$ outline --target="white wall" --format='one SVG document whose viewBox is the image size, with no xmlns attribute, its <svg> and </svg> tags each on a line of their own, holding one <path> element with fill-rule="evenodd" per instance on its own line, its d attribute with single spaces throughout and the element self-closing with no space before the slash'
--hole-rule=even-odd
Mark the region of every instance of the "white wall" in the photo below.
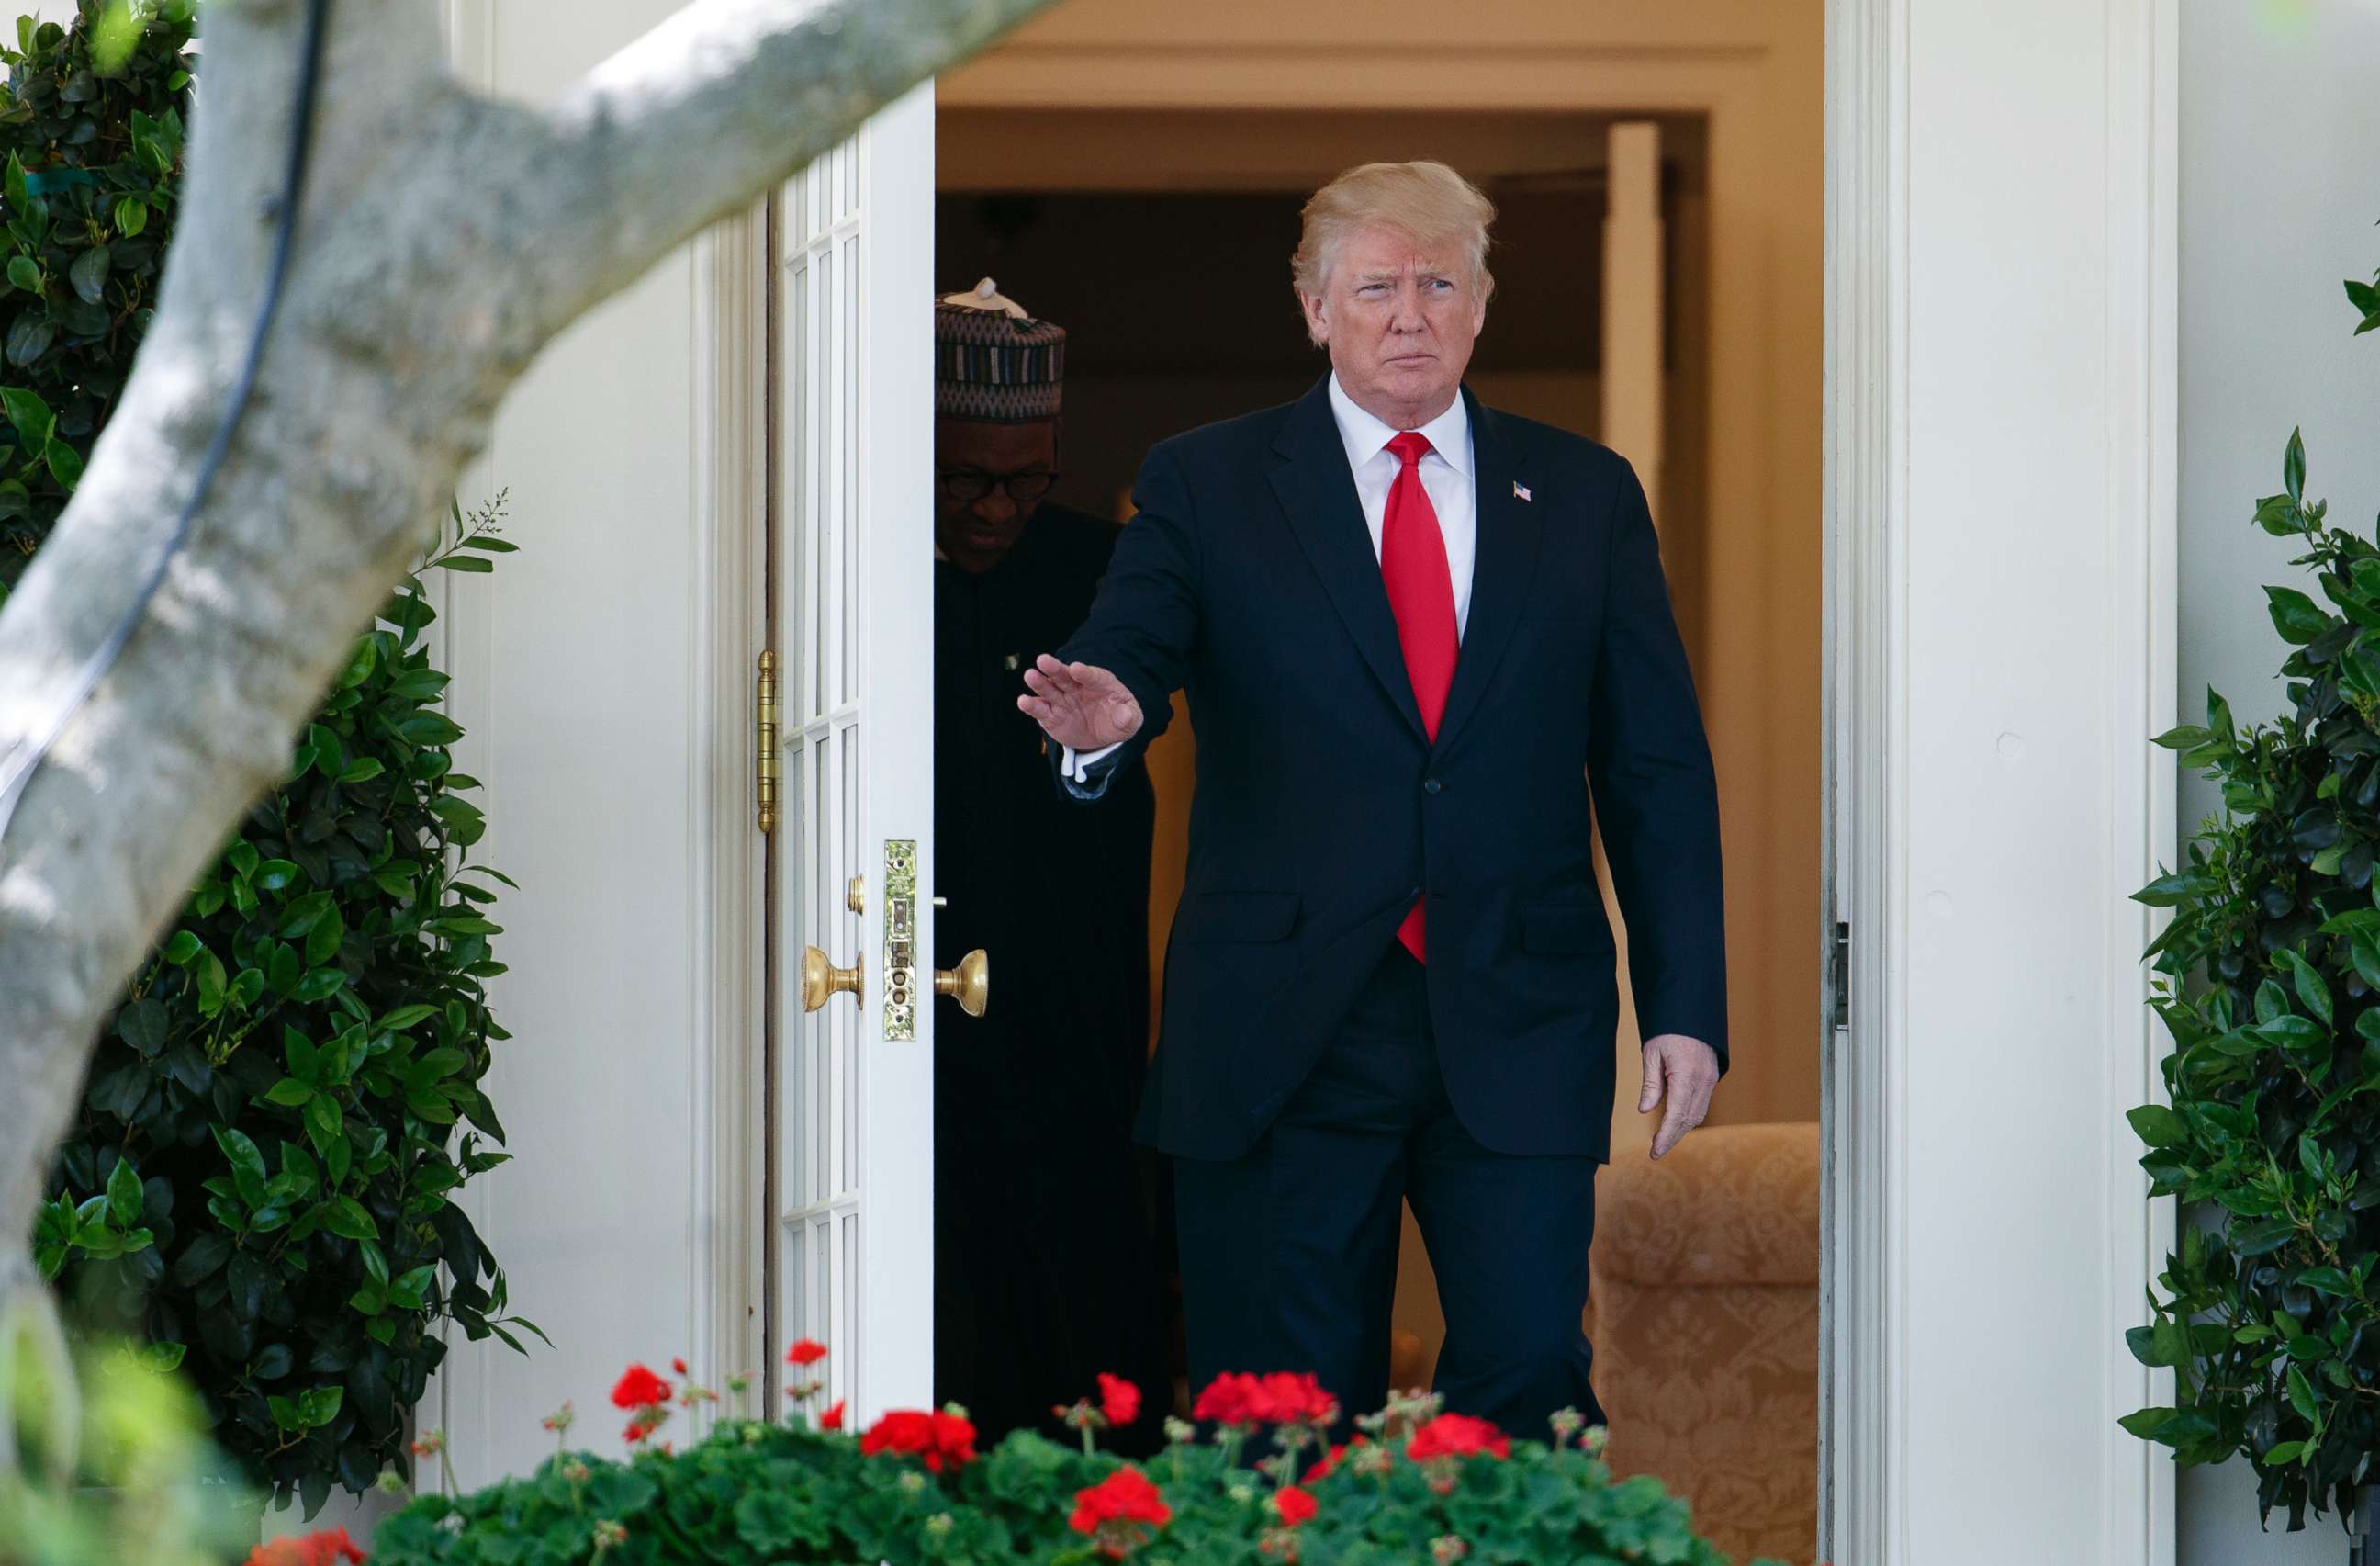
<svg viewBox="0 0 2380 1566">
<path fill-rule="evenodd" d="M 496 904 L 496 955 L 512 969 L 491 988 L 496 1017 L 515 1036 L 496 1046 L 487 1089 L 510 1134 L 514 1160 L 472 1185 L 468 1206 L 510 1278 L 513 1304 L 552 1336 L 525 1356 L 460 1340 L 420 1423 L 447 1425 L 456 1476 L 466 1487 L 528 1468 L 553 1450 L 539 1420 L 567 1398 L 583 1416 L 571 1443 L 607 1452 L 622 1450 L 606 1391 L 626 1362 L 701 1355 L 703 1303 L 694 1276 L 706 1264 L 705 1139 L 698 1133 L 704 1024 L 698 807 L 706 740 L 698 642 L 711 618 L 696 543 L 708 475 L 697 472 L 698 264 L 684 250 L 555 341 L 502 404 L 486 457 L 463 482 L 465 502 L 507 488 L 514 542 L 493 574 L 450 582 L 445 623 L 454 716 L 469 731 L 457 767 L 482 778 L 489 831 L 476 853 L 521 883 Z M 680 0 L 580 0 L 570 6 L 449 0 L 457 70 L 505 95 L 540 103 L 677 7 Z"/>
<path fill-rule="evenodd" d="M 2288 545 L 2249 523 L 2253 499 L 2279 490 L 2282 448 L 2292 427 L 2304 428 L 2311 494 L 2329 496 L 2338 520 L 2359 530 L 2380 506 L 2380 445 L 2372 438 L 2380 400 L 2380 337 L 2350 338 L 2355 319 L 2339 284 L 2380 266 L 2380 96 L 2372 90 L 2380 57 L 2380 6 L 2364 0 L 2182 0 L 2180 54 L 2180 687 L 2183 720 L 2200 721 L 2207 685 L 2223 691 L 2242 721 L 2277 715 L 2284 703 L 2277 670 L 2286 650 L 2271 626 L 2259 583 L 2294 581 Z M 2252 1472 L 2240 1462 L 2180 1475 L 2180 1566 L 2336 1566 L 2346 1551 L 2335 1517 L 2297 1535 L 2258 1531 Z M 2185 829 L 2219 807 L 2211 786 L 2185 777 L 2179 816 Z"/>
</svg>

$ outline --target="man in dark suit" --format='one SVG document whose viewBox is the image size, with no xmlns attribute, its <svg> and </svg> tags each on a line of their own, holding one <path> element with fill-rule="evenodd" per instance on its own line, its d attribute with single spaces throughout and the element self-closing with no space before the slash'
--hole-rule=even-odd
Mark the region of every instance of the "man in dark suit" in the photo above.
<svg viewBox="0 0 2380 1566">
<path fill-rule="evenodd" d="M 1433 1262 L 1448 1328 L 1435 1383 L 1451 1407 L 1533 1436 L 1563 1406 L 1600 1422 L 1583 1329 L 1596 1168 L 1609 1157 L 1617 998 L 1614 948 L 1590 848 L 1598 824 L 1630 934 L 1630 971 L 1645 1048 L 1640 1112 L 1665 1101 L 1655 1158 L 1702 1120 L 1727 1054 L 1719 845 L 1713 770 L 1642 489 L 1625 460 L 1586 439 L 1483 407 L 1461 382 L 1493 287 L 1484 263 L 1491 205 L 1450 168 L 1426 162 L 1351 169 L 1310 200 L 1293 272 L 1311 337 L 1329 351 L 1332 373 L 1297 402 L 1176 436 L 1150 451 L 1111 567 L 1081 630 L 1028 670 L 1020 706 L 1042 725 L 1063 791 L 1090 799 L 1165 726 L 1172 690 L 1186 688 L 1197 742 L 1189 864 L 1170 947 L 1159 1048 L 1139 1132 L 1173 1156 L 1193 1386 L 1223 1370 L 1312 1370 L 1356 1413 L 1384 1401 L 1401 1199 L 1411 1200 Z"/>
</svg>

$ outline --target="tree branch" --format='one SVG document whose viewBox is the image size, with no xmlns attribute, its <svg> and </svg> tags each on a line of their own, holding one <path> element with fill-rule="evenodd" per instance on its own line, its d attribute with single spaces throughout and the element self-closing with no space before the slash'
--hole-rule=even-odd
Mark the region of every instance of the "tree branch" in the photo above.
<svg viewBox="0 0 2380 1566">
<path fill-rule="evenodd" d="M 516 298 L 564 324 L 643 274 L 669 251 L 847 139 L 874 110 L 978 49 L 1047 4 L 1049 0 L 698 0 L 598 67 L 543 117 L 543 135 L 523 141 L 522 190 L 535 193 L 518 253 L 537 276 Z"/>
</svg>

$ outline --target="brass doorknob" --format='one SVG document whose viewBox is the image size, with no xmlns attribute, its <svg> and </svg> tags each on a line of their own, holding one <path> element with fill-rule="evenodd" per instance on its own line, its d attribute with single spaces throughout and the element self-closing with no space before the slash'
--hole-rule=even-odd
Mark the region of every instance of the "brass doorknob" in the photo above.
<svg viewBox="0 0 2380 1566">
<path fill-rule="evenodd" d="M 846 992 L 857 998 L 862 995 L 862 967 L 858 964 L 844 969 L 832 967 L 823 951 L 814 946 L 806 947 L 801 962 L 800 978 L 802 1004 L 806 1011 L 814 1011 L 821 1008 L 833 994 Z"/>
<path fill-rule="evenodd" d="M 937 970 L 934 974 L 934 986 L 936 994 L 955 998 L 963 1010 L 971 1017 L 981 1017 L 989 1005 L 989 963 L 987 952 L 979 948 L 966 954 L 953 970 Z"/>
</svg>

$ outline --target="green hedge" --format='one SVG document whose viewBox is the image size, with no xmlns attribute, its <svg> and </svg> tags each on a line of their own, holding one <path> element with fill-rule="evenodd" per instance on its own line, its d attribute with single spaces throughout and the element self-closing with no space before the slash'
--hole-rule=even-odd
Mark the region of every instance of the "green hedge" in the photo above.
<svg viewBox="0 0 2380 1566">
<path fill-rule="evenodd" d="M 7 74 L 0 107 L 0 378 L 11 390 L 0 435 L 0 602 L 4 602 L 69 497 L 92 446 L 114 409 L 152 313 L 178 207 L 187 93 L 198 59 L 189 50 L 193 0 L 166 0 L 153 6 L 147 28 L 116 31 L 104 48 L 106 0 L 82 0 L 71 27 L 23 16 L 15 26 L 15 48 L 0 45 Z"/>
</svg>

